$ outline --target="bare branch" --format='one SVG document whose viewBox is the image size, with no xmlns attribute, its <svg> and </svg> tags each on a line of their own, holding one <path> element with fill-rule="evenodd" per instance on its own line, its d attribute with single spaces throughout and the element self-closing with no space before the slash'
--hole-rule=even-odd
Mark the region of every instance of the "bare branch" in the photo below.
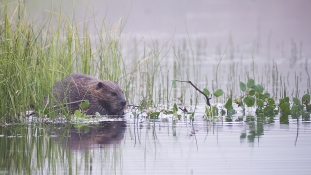
<svg viewBox="0 0 311 175">
<path fill-rule="evenodd" d="M 190 84 L 191 85 L 199 92 L 205 97 L 206 103 L 209 107 L 210 106 L 210 102 L 208 101 L 212 98 L 210 98 L 205 94 L 204 93 L 203 91 L 202 91 L 190 81 L 186 81 L 176 80 L 172 80 L 174 81 L 181 82 L 185 82 Z"/>
</svg>

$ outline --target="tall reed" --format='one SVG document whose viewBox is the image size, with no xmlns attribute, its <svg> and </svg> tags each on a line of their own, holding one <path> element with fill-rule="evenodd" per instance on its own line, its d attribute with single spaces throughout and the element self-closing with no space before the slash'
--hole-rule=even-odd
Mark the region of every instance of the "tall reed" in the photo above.
<svg viewBox="0 0 311 175">
<path fill-rule="evenodd" d="M 27 14 L 24 9 L 23 4 L 6 4 L 1 7 L 0 21 L 4 21 L 0 25 L 0 93 L 1 97 L 0 102 L 0 123 L 6 123 L 20 120 L 21 116 L 25 116 L 27 110 L 34 108 L 39 116 L 43 116 L 49 108 L 53 110 L 52 106 L 54 105 L 52 92 L 53 84 L 57 81 L 73 72 L 80 72 L 111 80 L 119 80 L 123 67 L 122 56 L 118 42 L 121 29 L 121 24 L 111 31 L 103 25 L 99 30 L 99 37 L 97 37 L 97 41 L 93 41 L 89 34 L 86 24 L 82 27 L 69 20 L 71 16 L 65 16 L 61 13 L 57 14 L 51 12 L 48 17 L 39 24 L 29 22 Z M 95 48 L 93 43 L 97 43 Z"/>
</svg>

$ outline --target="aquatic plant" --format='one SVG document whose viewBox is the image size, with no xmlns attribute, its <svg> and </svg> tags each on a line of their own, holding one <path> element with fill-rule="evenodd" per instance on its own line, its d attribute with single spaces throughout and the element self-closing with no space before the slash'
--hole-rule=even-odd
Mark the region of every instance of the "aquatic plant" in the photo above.
<svg viewBox="0 0 311 175">
<path fill-rule="evenodd" d="M 202 61 L 211 61 L 211 59 L 206 60 L 207 55 L 200 55 L 200 51 L 206 53 L 206 41 L 202 39 L 196 39 L 197 48 L 193 47 L 189 36 L 179 44 L 174 43 L 174 36 L 162 44 L 151 38 L 151 42 L 147 42 L 141 38 L 133 43 L 127 56 L 123 54 L 122 49 L 121 35 L 124 24 L 122 18 L 111 29 L 104 22 L 100 25 L 94 24 L 96 30 L 95 37 L 89 34 L 87 23 L 75 23 L 72 16 L 59 13 L 51 12 L 41 23 L 30 21 L 22 3 L 9 5 L 6 1 L 6 5 L 1 6 L 0 22 L 0 61 L 1 65 L 0 74 L 0 124 L 8 123 L 21 120 L 30 109 L 35 110 L 38 117 L 48 116 L 52 118 L 58 115 L 59 111 L 70 120 L 71 115 L 63 104 L 55 104 L 52 92 L 54 83 L 73 72 L 79 72 L 89 74 L 104 79 L 117 81 L 124 91 L 128 103 L 133 106 L 138 106 L 140 111 L 148 111 L 152 118 L 158 118 L 163 113 L 173 114 L 175 119 L 180 118 L 180 111 L 185 115 L 194 117 L 195 107 L 204 99 L 205 110 L 204 115 L 205 119 L 214 118 L 224 115 L 229 119 L 236 113 L 234 103 L 244 111 L 248 108 L 254 108 L 257 115 L 273 116 L 278 113 L 296 115 L 303 115 L 311 111 L 309 90 L 310 82 L 308 71 L 307 90 L 301 99 L 299 98 L 298 77 L 295 72 L 295 97 L 289 98 L 284 76 L 279 71 L 275 62 L 266 65 L 269 76 L 264 84 L 262 76 L 259 84 L 254 83 L 261 78 L 255 77 L 256 65 L 252 54 L 251 70 L 247 70 L 240 66 L 243 60 L 233 61 L 233 53 L 229 53 L 229 60 L 226 55 L 227 47 L 232 48 L 232 37 L 223 51 L 218 45 L 219 58 L 214 61 L 218 64 L 212 66 L 211 71 L 202 73 Z M 221 82 L 225 79 L 218 74 L 225 69 L 229 70 L 225 88 Z M 193 80 L 184 82 L 177 88 L 176 81 L 171 80 Z M 83 108 L 75 115 L 83 117 Z M 219 64 L 223 61 L 229 61 L 228 65 Z M 221 102 L 224 106 L 219 108 L 216 104 Z M 183 111 L 184 107 L 190 108 L 189 112 Z M 248 78 L 251 71 L 254 78 Z M 199 88 L 204 81 L 203 88 Z M 209 102 L 212 97 L 213 103 Z M 56 107 L 61 109 L 55 111 Z M 241 97 L 236 97 L 241 93 Z"/>
<path fill-rule="evenodd" d="M 92 42 L 86 26 L 85 25 L 82 32 L 79 30 L 80 26 L 70 21 L 70 17 L 64 16 L 60 13 L 55 15 L 53 12 L 40 24 L 29 21 L 27 14 L 22 3 L 14 4 L 16 3 L 9 4 L 6 2 L 1 7 L 0 21 L 4 21 L 0 25 L 0 63 L 1 67 L 0 72 L 0 123 L 8 123 L 21 120 L 25 116 L 27 111 L 31 109 L 35 110 L 38 117 L 46 115 L 53 117 L 59 114 L 54 109 L 53 86 L 55 82 L 74 72 L 86 73 L 110 80 L 120 81 L 121 73 L 123 66 L 122 56 L 119 51 L 118 39 L 120 34 L 118 29 L 123 28 L 121 23 L 112 33 L 104 24 L 100 29 L 105 35 L 99 35 L 96 47 L 91 44 Z M 55 106 L 66 114 L 67 109 L 61 104 Z M 56 23 L 51 22 L 56 16 Z M 127 75 L 123 71 L 122 75 Z M 51 28 L 49 25 L 55 25 Z M 71 115 L 64 115 L 69 117 Z"/>
</svg>

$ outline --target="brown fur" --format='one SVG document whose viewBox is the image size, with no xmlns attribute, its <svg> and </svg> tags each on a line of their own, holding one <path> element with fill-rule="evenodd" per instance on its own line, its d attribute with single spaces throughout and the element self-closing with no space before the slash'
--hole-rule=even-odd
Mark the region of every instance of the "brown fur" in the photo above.
<svg viewBox="0 0 311 175">
<path fill-rule="evenodd" d="M 57 101 L 61 103 L 67 103 L 71 113 L 80 108 L 79 107 L 80 103 L 73 103 L 82 100 L 89 100 L 90 104 L 85 110 L 87 115 L 93 115 L 97 112 L 102 115 L 123 115 L 126 105 L 126 101 L 123 92 L 117 83 L 109 81 L 103 80 L 103 81 L 87 75 L 81 74 L 72 74 L 65 78 L 60 81 L 55 83 L 54 87 L 53 94 Z"/>
</svg>

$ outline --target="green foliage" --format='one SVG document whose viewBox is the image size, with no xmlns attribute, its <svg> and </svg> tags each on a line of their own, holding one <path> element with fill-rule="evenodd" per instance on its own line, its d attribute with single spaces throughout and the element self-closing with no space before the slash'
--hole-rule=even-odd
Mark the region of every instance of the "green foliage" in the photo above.
<svg viewBox="0 0 311 175">
<path fill-rule="evenodd" d="M 303 95 L 302 99 L 302 103 L 305 104 L 310 104 L 310 95 L 308 94 L 304 94 L 306 95 Z"/>
<path fill-rule="evenodd" d="M 176 88 L 176 81 L 173 80 L 172 83 L 172 88 Z"/>
<path fill-rule="evenodd" d="M 51 118 L 58 114 L 55 112 L 51 112 L 54 108 L 54 100 L 52 91 L 54 83 L 74 72 L 79 72 L 93 75 L 98 73 L 99 78 L 110 80 L 116 80 L 120 77 L 123 64 L 120 46 L 118 40 L 120 33 L 119 27 L 113 32 L 109 32 L 104 28 L 98 29 L 98 31 L 102 31 L 97 38 L 96 45 L 92 45 L 90 37 L 87 30 L 87 22 L 83 28 L 80 24 L 72 22 L 66 18 L 62 18 L 63 14 L 60 13 L 56 19 L 53 16 L 52 11 L 47 19 L 42 19 L 43 23 L 29 21 L 22 3 L 18 4 L 18 8 L 13 12 L 8 12 L 6 2 L 0 8 L 0 43 L 0 63 L 1 67 L 0 72 L 0 123 L 16 121 L 25 116 L 27 111 L 33 107 L 36 111 L 36 115 L 40 117 L 48 114 Z M 58 111 L 66 113 L 66 107 Z M 53 23 L 54 27 L 48 26 Z M 107 25 L 98 25 L 104 27 Z M 63 104 L 57 104 L 59 107 Z"/>
<path fill-rule="evenodd" d="M 252 107 L 255 103 L 255 98 L 251 96 L 248 96 L 244 98 L 243 101 L 248 107 Z"/>
<path fill-rule="evenodd" d="M 263 106 L 264 108 L 264 101 L 261 99 L 257 99 L 257 103 L 256 101 L 258 107 L 262 108 Z"/>
<path fill-rule="evenodd" d="M 270 105 L 274 105 L 275 103 L 274 99 L 272 98 L 268 98 L 268 104 Z"/>
<path fill-rule="evenodd" d="M 228 111 L 232 109 L 233 109 L 232 102 L 232 98 L 229 98 L 226 103 L 225 106 L 225 107 L 227 110 Z"/>
<path fill-rule="evenodd" d="M 262 85 L 259 84 L 255 87 L 258 87 L 256 89 L 257 93 L 261 93 L 259 94 L 263 93 L 264 89 Z"/>
<path fill-rule="evenodd" d="M 160 112 L 152 112 L 148 113 L 148 114 L 151 120 L 152 119 L 158 119 L 159 117 Z"/>
<path fill-rule="evenodd" d="M 289 100 L 289 98 L 287 97 L 284 98 L 279 100 L 279 105 L 278 105 L 280 110 L 283 115 L 290 115 L 291 113 L 290 105 Z"/>
<path fill-rule="evenodd" d="M 212 94 L 216 97 L 221 97 L 219 96 L 223 95 L 223 90 L 222 89 L 218 89 Z"/>
<path fill-rule="evenodd" d="M 75 110 L 74 112 L 74 116 L 81 119 L 90 119 L 90 116 L 87 115 L 80 110 Z"/>
<path fill-rule="evenodd" d="M 240 85 L 240 90 L 244 92 L 246 91 L 246 87 L 245 83 L 241 82 L 240 81 L 239 87 Z"/>
<path fill-rule="evenodd" d="M 248 88 L 252 88 L 254 85 L 255 84 L 254 79 L 248 79 L 247 86 Z"/>
<path fill-rule="evenodd" d="M 173 113 L 176 113 L 178 110 L 177 104 L 175 103 L 174 102 L 173 109 Z"/>
<path fill-rule="evenodd" d="M 273 116 L 274 114 L 274 108 L 272 106 L 268 106 L 264 108 L 264 114 L 268 116 Z"/>
<path fill-rule="evenodd" d="M 204 88 L 203 91 L 204 94 L 208 96 L 209 94 L 210 96 L 210 93 L 208 89 Z"/>
<path fill-rule="evenodd" d="M 84 101 L 80 104 L 80 108 L 83 109 L 87 108 L 90 104 L 89 101 L 90 100 L 86 100 Z"/>
<path fill-rule="evenodd" d="M 205 107 L 205 114 L 207 117 L 211 117 L 219 115 L 218 114 L 218 110 L 216 106 L 212 105 L 211 107 Z"/>
<path fill-rule="evenodd" d="M 301 104 L 299 99 L 294 97 L 292 98 L 294 99 L 292 99 L 295 105 L 300 105 Z"/>
<path fill-rule="evenodd" d="M 265 98 L 270 98 L 270 94 L 267 92 L 265 92 L 264 95 Z"/>
<path fill-rule="evenodd" d="M 249 91 L 248 95 L 253 96 L 255 95 L 255 89 L 254 91 L 253 89 Z"/>
</svg>

